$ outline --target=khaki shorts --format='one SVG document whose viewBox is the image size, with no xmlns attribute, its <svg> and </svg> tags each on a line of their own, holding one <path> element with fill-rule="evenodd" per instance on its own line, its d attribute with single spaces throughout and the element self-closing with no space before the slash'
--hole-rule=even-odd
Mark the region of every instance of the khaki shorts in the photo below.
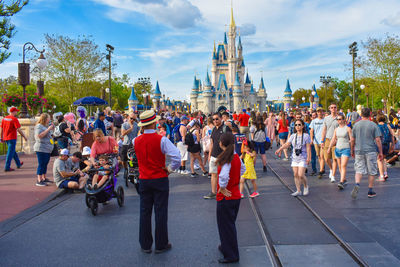
<svg viewBox="0 0 400 267">
<path fill-rule="evenodd" d="M 336 158 L 334 151 L 335 151 L 336 146 L 335 146 L 331 148 L 331 152 L 329 153 L 328 154 L 328 150 L 330 143 L 330 139 L 326 138 L 324 145 L 324 158 L 325 160 L 330 159 L 331 159 L 335 160 Z"/>
<path fill-rule="evenodd" d="M 324 153 L 322 148 L 321 145 L 322 144 L 318 144 L 314 143 L 314 147 L 316 152 L 317 157 L 321 157 L 319 156 L 324 154 L 322 153 Z"/>
<path fill-rule="evenodd" d="M 217 160 L 217 158 L 211 156 L 210 158 L 209 167 L 209 173 L 212 174 L 217 174 L 218 172 L 218 167 L 216 162 Z"/>
<path fill-rule="evenodd" d="M 377 152 L 371 152 L 364 155 L 360 155 L 356 154 L 355 156 L 355 160 L 354 167 L 356 173 L 364 175 L 376 176 L 378 174 L 377 167 Z"/>
<path fill-rule="evenodd" d="M 183 144 L 183 142 L 178 142 L 177 145 L 177 147 L 180 152 L 181 157 L 181 161 L 187 161 L 188 159 L 188 146 Z"/>
</svg>

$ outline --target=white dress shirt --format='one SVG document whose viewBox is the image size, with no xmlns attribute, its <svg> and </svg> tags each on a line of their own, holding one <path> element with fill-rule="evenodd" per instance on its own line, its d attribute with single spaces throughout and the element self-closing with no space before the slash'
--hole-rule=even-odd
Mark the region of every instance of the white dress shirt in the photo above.
<svg viewBox="0 0 400 267">
<path fill-rule="evenodd" d="M 231 168 L 231 163 L 226 163 L 221 167 L 221 171 L 219 175 L 219 186 L 223 188 L 224 188 L 228 185 L 230 178 L 229 176 Z M 240 168 L 240 176 L 242 176 L 246 170 L 246 168 L 242 161 L 240 160 L 241 167 Z"/>
</svg>

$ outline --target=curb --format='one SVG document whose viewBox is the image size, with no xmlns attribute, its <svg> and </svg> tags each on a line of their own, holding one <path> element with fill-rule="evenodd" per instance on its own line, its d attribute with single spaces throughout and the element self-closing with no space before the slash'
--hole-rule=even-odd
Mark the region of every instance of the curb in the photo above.
<svg viewBox="0 0 400 267">
<path fill-rule="evenodd" d="M 51 194 L 45 199 L 41 202 L 33 206 L 2 222 L 0 222 L 0 238 L 14 229 L 44 212 L 60 203 L 66 199 L 64 198 L 60 198 L 68 193 L 72 193 L 72 191 L 65 189 L 58 189 Z"/>
</svg>

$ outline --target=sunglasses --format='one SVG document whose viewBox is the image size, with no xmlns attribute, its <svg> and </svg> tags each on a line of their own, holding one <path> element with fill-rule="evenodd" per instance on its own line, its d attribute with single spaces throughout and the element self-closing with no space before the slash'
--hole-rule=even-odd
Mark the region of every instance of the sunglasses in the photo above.
<svg viewBox="0 0 400 267">
<path fill-rule="evenodd" d="M 336 120 L 340 121 L 343 120 L 339 118 Z"/>
<path fill-rule="evenodd" d="M 220 119 L 218 118 L 213 118 L 213 121 L 218 121 Z"/>
<path fill-rule="evenodd" d="M 295 124 L 296 128 L 298 126 L 304 126 L 301 124 Z"/>
</svg>

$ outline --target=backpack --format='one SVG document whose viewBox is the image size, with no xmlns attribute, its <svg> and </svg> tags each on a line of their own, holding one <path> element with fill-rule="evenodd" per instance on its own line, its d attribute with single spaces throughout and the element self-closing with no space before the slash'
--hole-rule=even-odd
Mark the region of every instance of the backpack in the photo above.
<svg viewBox="0 0 400 267">
<path fill-rule="evenodd" d="M 194 137 L 193 138 L 193 133 L 194 132 L 190 131 L 186 134 L 185 139 L 185 145 L 192 146 L 195 144 Z"/>
<path fill-rule="evenodd" d="M 62 136 L 62 134 L 60 130 L 59 126 L 58 124 L 55 128 L 55 130 L 53 134 L 54 137 L 58 137 Z"/>
<path fill-rule="evenodd" d="M 182 141 L 182 137 L 179 130 L 180 128 L 180 126 L 184 125 L 182 124 L 177 124 L 173 129 L 173 134 L 174 142 L 175 144 L 181 141 Z"/>
<path fill-rule="evenodd" d="M 387 144 L 391 143 L 392 140 L 390 131 L 387 125 L 385 124 L 381 125 L 378 125 L 380 130 L 382 134 L 381 136 L 381 140 L 383 144 Z"/>
</svg>

